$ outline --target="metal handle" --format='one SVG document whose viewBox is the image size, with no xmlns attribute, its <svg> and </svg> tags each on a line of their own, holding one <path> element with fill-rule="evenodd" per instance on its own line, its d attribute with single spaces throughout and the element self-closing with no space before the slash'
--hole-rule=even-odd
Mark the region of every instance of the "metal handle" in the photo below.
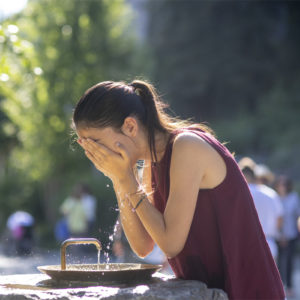
<svg viewBox="0 0 300 300">
<path fill-rule="evenodd" d="M 64 241 L 61 246 L 61 270 L 66 270 L 66 247 L 72 244 L 94 244 L 97 248 L 99 252 L 102 248 L 100 241 L 94 238 L 77 238 L 79 239 L 73 238 L 71 238 Z"/>
</svg>

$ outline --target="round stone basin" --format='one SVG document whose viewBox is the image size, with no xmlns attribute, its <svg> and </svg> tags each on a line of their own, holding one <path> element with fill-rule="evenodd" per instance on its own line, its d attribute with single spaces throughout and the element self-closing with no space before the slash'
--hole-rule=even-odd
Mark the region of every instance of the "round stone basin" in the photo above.
<svg viewBox="0 0 300 300">
<path fill-rule="evenodd" d="M 66 281 L 81 281 L 96 282 L 100 283 L 105 282 L 112 282 L 125 283 L 135 281 L 147 280 L 151 279 L 152 274 L 161 269 L 161 265 L 142 264 L 130 263 L 111 263 L 107 264 L 68 264 L 66 270 L 62 270 L 60 265 L 39 266 L 38 270 L 48 275 L 53 279 L 57 281 L 63 280 Z"/>
</svg>

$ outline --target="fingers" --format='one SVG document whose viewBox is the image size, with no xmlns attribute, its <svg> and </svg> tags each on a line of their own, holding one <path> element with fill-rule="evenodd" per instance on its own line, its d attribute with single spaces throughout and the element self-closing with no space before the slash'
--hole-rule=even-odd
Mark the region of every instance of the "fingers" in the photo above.
<svg viewBox="0 0 300 300">
<path fill-rule="evenodd" d="M 96 142 L 91 139 L 82 139 L 81 142 L 82 147 L 90 152 L 94 153 L 96 152 L 100 152 L 102 154 L 108 154 L 108 148 L 103 145 Z"/>
<path fill-rule="evenodd" d="M 88 158 L 92 162 L 96 165 L 96 163 L 100 164 L 98 163 L 100 162 L 98 158 L 96 161 L 96 159 L 93 155 L 93 154 L 87 150 L 85 150 L 85 154 Z"/>
<path fill-rule="evenodd" d="M 108 148 L 103 145 L 99 144 L 96 142 L 90 139 L 80 139 L 82 140 L 78 140 L 78 142 L 82 147 L 85 151 L 88 158 L 91 159 L 91 157 L 93 162 L 96 166 L 97 165 L 106 159 L 110 151 Z M 87 153 L 89 153 L 89 157 L 87 154 Z"/>
<path fill-rule="evenodd" d="M 98 143 L 93 140 L 88 138 L 89 139 L 78 139 L 78 142 L 82 147 L 85 151 L 85 153 L 90 160 L 96 165 L 98 165 L 105 161 L 110 157 L 115 159 L 115 163 L 120 163 L 119 159 L 121 158 L 122 161 L 126 163 L 130 163 L 130 157 L 128 152 L 126 148 L 121 143 L 117 142 L 115 143 L 115 147 L 113 147 L 114 149 L 112 150 L 104 145 Z"/>
</svg>

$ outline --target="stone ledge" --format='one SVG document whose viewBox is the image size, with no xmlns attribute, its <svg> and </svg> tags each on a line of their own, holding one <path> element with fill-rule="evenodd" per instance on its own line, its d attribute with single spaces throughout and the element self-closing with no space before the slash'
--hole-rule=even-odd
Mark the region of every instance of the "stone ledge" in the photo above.
<svg viewBox="0 0 300 300">
<path fill-rule="evenodd" d="M 63 300 L 71 299 L 74 300 L 81 299 L 130 300 L 207 300 L 228 300 L 226 293 L 218 289 L 208 289 L 204 283 L 197 281 L 176 279 L 170 276 L 156 273 L 149 282 L 139 283 L 133 284 L 129 286 L 124 284 L 117 286 L 62 287 L 53 287 L 53 281 L 51 287 L 51 281 L 47 275 L 41 274 L 18 275 L 0 276 L 0 299 L 10 300 L 35 300 L 40 299 Z"/>
</svg>

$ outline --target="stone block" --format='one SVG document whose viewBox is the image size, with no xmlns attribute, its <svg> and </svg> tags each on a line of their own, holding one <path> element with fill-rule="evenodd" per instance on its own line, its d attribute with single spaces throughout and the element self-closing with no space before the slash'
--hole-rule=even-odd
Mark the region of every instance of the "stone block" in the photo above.
<svg viewBox="0 0 300 300">
<path fill-rule="evenodd" d="M 198 281 L 174 279 L 174 277 L 156 273 L 151 280 L 144 282 L 138 282 L 130 284 L 124 284 L 96 285 L 84 283 L 72 282 L 60 282 L 59 284 L 50 280 L 48 276 L 43 274 L 26 274 L 18 275 L 0 276 L 0 299 L 11 300 L 35 300 L 40 299 L 63 300 L 71 299 L 74 300 L 81 299 L 122 300 L 200 300 L 228 300 L 226 293 L 218 289 L 208 289 L 204 283 Z"/>
</svg>

